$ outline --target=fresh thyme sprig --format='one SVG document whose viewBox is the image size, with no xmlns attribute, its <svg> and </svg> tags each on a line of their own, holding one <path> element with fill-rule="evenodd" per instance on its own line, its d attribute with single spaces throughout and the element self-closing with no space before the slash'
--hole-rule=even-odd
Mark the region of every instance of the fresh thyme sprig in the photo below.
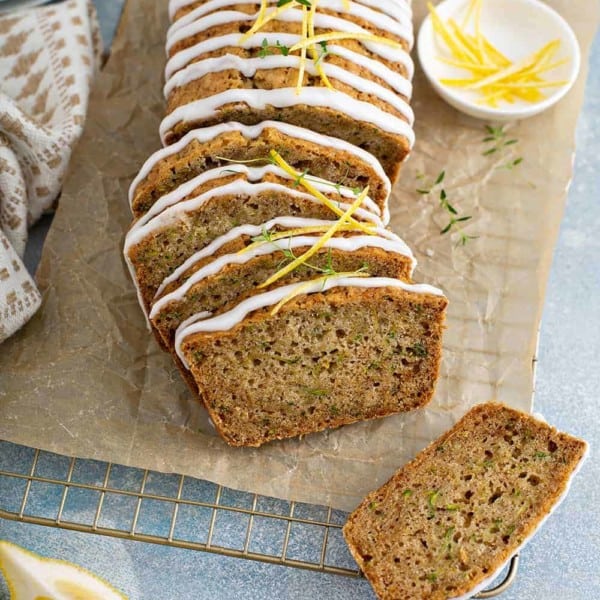
<svg viewBox="0 0 600 600">
<path fill-rule="evenodd" d="M 504 169 L 511 170 L 523 162 L 524 158 L 520 157 L 513 160 L 511 160 L 497 168 L 500 169 Z"/>
<path fill-rule="evenodd" d="M 264 38 L 261 45 L 258 55 L 260 58 L 264 58 L 269 55 L 273 55 L 275 53 L 274 50 L 275 49 L 279 50 L 280 54 L 284 56 L 288 56 L 290 51 L 289 47 L 282 44 L 277 39 L 275 46 L 269 44 L 267 38 Z"/>
<path fill-rule="evenodd" d="M 298 4 L 306 6 L 307 8 L 311 8 L 312 4 L 311 4 L 310 0 L 278 0 L 277 5 L 277 7 L 281 7 L 291 3 L 295 1 Z"/>
<path fill-rule="evenodd" d="M 494 127 L 490 125 L 485 125 L 487 134 L 482 141 L 489 146 L 482 152 L 482 156 L 490 156 L 496 154 L 502 153 L 505 149 L 518 143 L 518 139 L 514 138 L 507 138 L 507 133 L 503 126 Z M 519 157 L 515 158 L 512 158 L 496 168 L 498 169 L 503 169 L 512 170 L 524 161 L 524 157 Z"/>
<path fill-rule="evenodd" d="M 507 133 L 503 126 L 494 127 L 490 125 L 486 125 L 485 127 L 488 134 L 482 141 L 488 144 L 493 144 L 482 152 L 482 156 L 487 156 L 501 151 L 504 148 L 515 144 L 519 141 L 514 138 L 506 139 Z"/>
<path fill-rule="evenodd" d="M 431 193 L 435 187 L 442 183 L 445 177 L 445 172 L 443 169 L 438 175 L 434 182 L 424 187 L 418 188 L 416 189 L 417 193 L 422 195 L 426 195 Z M 425 180 L 425 173 L 418 173 L 416 177 L 420 180 Z"/>
<path fill-rule="evenodd" d="M 447 224 L 439 233 L 443 235 L 454 230 L 458 232 L 459 236 L 457 245 L 465 246 L 469 240 L 477 239 L 478 236 L 467 235 L 459 225 L 472 219 L 471 215 L 461 216 L 456 208 L 450 202 L 445 188 L 439 186 L 444 182 L 446 174 L 445 170 L 442 170 L 435 179 L 430 184 L 416 189 L 417 193 L 424 195 L 428 195 L 439 189 L 439 201 L 440 207 L 449 215 L 449 220 Z M 416 178 L 420 180 L 425 180 L 425 174 L 419 173 Z"/>
</svg>

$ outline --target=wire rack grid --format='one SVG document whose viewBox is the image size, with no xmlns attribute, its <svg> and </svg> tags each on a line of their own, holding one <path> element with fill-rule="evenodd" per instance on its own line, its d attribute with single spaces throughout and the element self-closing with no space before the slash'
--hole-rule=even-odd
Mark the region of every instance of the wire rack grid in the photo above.
<svg viewBox="0 0 600 600">
<path fill-rule="evenodd" d="M 0 441 L 0 518 L 188 549 L 353 577 L 362 576 L 343 541 L 341 530 L 347 513 L 327 507 L 284 501 L 234 490 L 208 482 L 181 475 L 167 474 L 84 459 L 72 458 Z M 479 594 L 476 598 L 490 598 L 499 595 L 512 584 L 518 570 L 518 557 L 514 557 L 496 586 Z"/>
</svg>

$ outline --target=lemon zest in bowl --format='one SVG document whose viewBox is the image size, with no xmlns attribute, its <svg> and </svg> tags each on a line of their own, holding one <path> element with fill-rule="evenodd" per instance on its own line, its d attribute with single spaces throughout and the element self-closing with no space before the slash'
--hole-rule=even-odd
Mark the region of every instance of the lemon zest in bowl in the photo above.
<svg viewBox="0 0 600 600">
<path fill-rule="evenodd" d="M 483 0 L 470 0 L 464 17 L 460 25 L 454 19 L 450 18 L 444 21 L 433 5 L 429 2 L 428 7 L 435 36 L 444 43 L 451 55 L 437 57 L 441 62 L 470 72 L 472 77 L 458 78 L 443 78 L 439 80 L 442 85 L 464 89 L 481 94 L 478 103 L 498 108 L 500 102 L 514 103 L 517 99 L 534 104 L 546 98 L 542 90 L 567 85 L 567 81 L 553 81 L 544 79 L 540 75 L 567 63 L 570 59 L 553 60 L 562 43 L 558 39 L 550 41 L 526 58 L 513 62 L 495 47 L 482 33 L 480 23 Z M 468 30 L 472 23 L 472 33 Z"/>
</svg>

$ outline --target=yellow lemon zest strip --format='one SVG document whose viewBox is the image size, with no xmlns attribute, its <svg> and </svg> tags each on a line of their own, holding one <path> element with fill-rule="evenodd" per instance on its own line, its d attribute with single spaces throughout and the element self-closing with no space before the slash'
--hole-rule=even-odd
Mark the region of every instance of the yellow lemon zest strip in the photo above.
<svg viewBox="0 0 600 600">
<path fill-rule="evenodd" d="M 271 313 L 272 316 L 276 315 L 280 310 L 281 308 L 295 297 L 301 294 L 312 286 L 316 282 L 323 282 L 323 286 L 331 276 L 327 275 L 322 277 L 309 281 L 300 284 L 292 290 L 293 291 L 280 301 L 273 309 Z M 338 277 L 363 277 L 361 278 L 371 277 L 368 273 L 358 271 L 354 272 L 344 272 L 335 274 Z"/>
<path fill-rule="evenodd" d="M 460 78 L 454 79 L 450 78 L 443 78 L 439 80 L 441 84 L 452 87 L 458 87 L 463 88 L 479 81 L 479 79 L 475 78 Z"/>
<path fill-rule="evenodd" d="M 565 80 L 560 81 L 534 82 L 501 82 L 495 85 L 498 87 L 509 89 L 523 90 L 543 88 L 552 87 L 561 87 L 569 82 Z"/>
<path fill-rule="evenodd" d="M 460 26 L 464 29 L 467 27 L 479 2 L 479 0 L 470 0 L 467 10 Z"/>
<path fill-rule="evenodd" d="M 511 61 L 484 37 L 483 42 L 484 49 L 486 53 L 490 59 L 496 66 L 501 67 L 509 66 L 511 63 Z"/>
<path fill-rule="evenodd" d="M 316 46 L 312 45 L 310 48 L 311 55 L 316 69 L 324 85 L 330 89 L 334 89 L 323 68 L 322 64 L 324 56 L 319 54 Z M 315 38 L 315 30 L 314 21 L 318 0 L 313 0 L 310 8 L 308 26 L 308 38 Z"/>
<path fill-rule="evenodd" d="M 318 233 L 325 233 L 330 227 L 330 225 L 322 225 L 320 226 L 310 226 L 288 230 L 280 231 L 269 235 L 269 239 L 255 241 L 236 253 L 241 256 L 256 247 L 283 239 L 305 234 Z M 356 227 L 349 225 L 345 225 L 338 230 L 340 231 L 349 232 L 356 231 Z"/>
<path fill-rule="evenodd" d="M 477 43 L 474 38 L 465 34 L 453 19 L 448 19 L 447 24 L 451 33 L 461 45 L 470 55 L 474 57 L 475 61 L 480 64 L 485 64 L 477 46 Z"/>
<path fill-rule="evenodd" d="M 466 60 L 472 62 L 477 62 L 477 57 L 470 52 L 468 48 L 464 48 L 454 36 L 450 30 L 442 20 L 439 14 L 435 8 L 431 3 L 428 3 L 428 7 L 430 12 L 434 32 L 442 38 L 452 53 L 458 60 Z"/>
<path fill-rule="evenodd" d="M 301 51 L 297 85 L 296 90 L 296 94 L 300 95 L 302 89 L 306 67 L 307 54 L 307 50 L 304 46 Z M 302 8 L 302 24 L 301 31 L 302 39 L 306 39 L 308 36 L 308 14 L 307 7 L 303 5 Z"/>
<path fill-rule="evenodd" d="M 320 201 L 337 215 L 341 217 L 344 213 L 342 209 L 334 202 L 317 189 L 304 177 L 283 159 L 275 150 L 271 150 L 269 154 L 270 158 L 287 173 L 293 177 L 314 197 Z M 352 218 L 348 221 L 358 229 L 368 234 L 373 235 L 374 224 L 362 223 Z"/>
<path fill-rule="evenodd" d="M 240 37 L 240 43 L 243 43 L 256 33 L 269 22 L 277 18 L 281 14 L 289 9 L 298 5 L 298 1 L 294 0 L 293 1 L 285 5 L 279 7 L 275 7 L 272 11 L 266 14 L 266 6 L 265 8 L 265 12 L 262 11 L 262 5 L 256 20 L 250 29 Z"/>
<path fill-rule="evenodd" d="M 456 60 L 454 59 L 440 56 L 436 58 L 441 62 L 460 68 L 473 71 L 475 73 L 481 73 L 485 74 L 493 72 L 498 68 L 494 65 L 495 66 L 486 66 L 468 62 Z"/>
<path fill-rule="evenodd" d="M 327 232 L 322 236 L 318 242 L 302 255 L 281 269 L 257 287 L 260 289 L 270 285 L 294 270 L 298 267 L 303 264 L 311 257 L 315 254 L 326 244 L 328 240 L 332 238 L 340 228 L 348 223 L 348 219 L 360 206 L 368 194 L 368 185 L 337 222 L 329 228 Z"/>
<path fill-rule="evenodd" d="M 538 75 L 549 70 L 552 70 L 571 61 L 567 58 L 551 63 L 537 67 L 533 69 L 528 72 L 529 75 Z M 540 81 L 544 81 L 540 78 L 536 78 Z"/>
</svg>

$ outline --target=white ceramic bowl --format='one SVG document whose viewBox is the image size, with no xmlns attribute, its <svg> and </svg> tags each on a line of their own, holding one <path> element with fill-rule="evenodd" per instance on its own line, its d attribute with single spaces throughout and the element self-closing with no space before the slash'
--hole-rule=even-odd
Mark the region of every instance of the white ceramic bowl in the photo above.
<svg viewBox="0 0 600 600">
<path fill-rule="evenodd" d="M 563 86 L 546 88 L 541 91 L 548 96 L 543 100 L 534 104 L 519 100 L 511 104 L 502 101 L 496 108 L 476 103 L 480 96 L 476 92 L 442 85 L 439 78 L 467 78 L 471 76 L 469 72 L 444 63 L 437 58 L 441 55 L 446 55 L 446 47 L 435 38 L 430 15 L 423 21 L 418 38 L 418 54 L 421 66 L 432 86 L 443 99 L 457 109 L 473 117 L 498 122 L 527 118 L 543 111 L 555 104 L 569 91 L 578 76 L 581 60 L 580 48 L 574 33 L 568 24 L 557 12 L 538 0 L 484 0 L 480 22 L 481 30 L 494 46 L 512 60 L 517 61 L 527 57 L 553 39 L 560 39 L 561 45 L 554 59 L 570 58 L 569 62 L 543 74 L 544 79 L 551 81 L 568 81 Z M 453 17 L 461 24 L 469 0 L 445 0 L 435 7 L 443 20 Z"/>
</svg>

